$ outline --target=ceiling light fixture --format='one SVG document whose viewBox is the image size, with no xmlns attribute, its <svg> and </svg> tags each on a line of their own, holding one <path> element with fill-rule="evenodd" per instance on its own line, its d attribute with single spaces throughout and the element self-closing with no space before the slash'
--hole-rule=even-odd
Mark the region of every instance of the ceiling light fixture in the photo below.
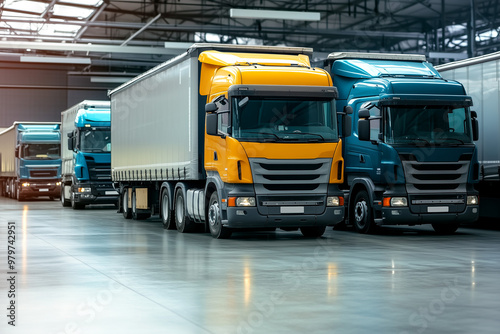
<svg viewBox="0 0 500 334">
<path fill-rule="evenodd" d="M 230 17 L 233 18 L 261 19 L 291 20 L 306 21 L 321 21 L 321 16 L 319 12 L 310 12 L 288 11 L 265 10 L 243 9 L 239 9 L 231 8 L 230 11 Z"/>
<path fill-rule="evenodd" d="M 20 62 L 37 63 L 45 63 L 68 64 L 91 64 L 91 59 L 89 58 L 77 57 L 54 57 L 32 56 L 21 56 L 20 58 Z"/>
</svg>

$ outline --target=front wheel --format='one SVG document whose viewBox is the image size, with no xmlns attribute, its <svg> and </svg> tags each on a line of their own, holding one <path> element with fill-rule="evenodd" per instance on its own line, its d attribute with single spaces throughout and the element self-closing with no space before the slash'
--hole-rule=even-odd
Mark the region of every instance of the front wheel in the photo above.
<svg viewBox="0 0 500 334">
<path fill-rule="evenodd" d="M 364 190 L 357 192 L 355 197 L 354 206 L 351 213 L 351 216 L 354 221 L 353 222 L 356 229 L 359 233 L 366 234 L 373 233 L 375 229 L 375 224 L 372 217 L 372 209 L 368 193 Z"/>
<path fill-rule="evenodd" d="M 65 198 L 65 187 L 63 184 L 61 187 L 61 193 L 60 197 L 61 203 L 63 207 L 69 207 L 71 204 L 71 202 Z"/>
<path fill-rule="evenodd" d="M 432 226 L 436 233 L 440 234 L 441 235 L 447 235 L 452 234 L 458 229 L 459 225 L 459 223 L 452 223 L 450 224 L 432 224 Z"/>
<path fill-rule="evenodd" d="M 71 197 L 71 207 L 75 210 L 80 210 L 85 208 L 85 204 L 83 204 L 76 202 L 74 198 L 74 194 L 72 192 Z"/>
<path fill-rule="evenodd" d="M 230 229 L 222 225 L 221 214 L 220 206 L 217 192 L 215 191 L 211 196 L 209 201 L 208 214 L 208 223 L 210 232 L 213 238 L 220 239 L 226 239 L 230 237 L 232 233 Z"/>
</svg>

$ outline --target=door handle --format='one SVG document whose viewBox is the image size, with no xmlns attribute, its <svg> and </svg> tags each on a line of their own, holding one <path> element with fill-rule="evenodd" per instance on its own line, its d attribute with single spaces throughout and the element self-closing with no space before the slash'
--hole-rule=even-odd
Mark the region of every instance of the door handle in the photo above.
<svg viewBox="0 0 500 334">
<path fill-rule="evenodd" d="M 218 158 L 217 153 L 218 152 L 214 151 L 214 161 L 218 161 Z"/>
<path fill-rule="evenodd" d="M 365 163 L 365 159 L 364 155 L 360 154 L 359 157 L 360 164 L 361 163 Z"/>
</svg>

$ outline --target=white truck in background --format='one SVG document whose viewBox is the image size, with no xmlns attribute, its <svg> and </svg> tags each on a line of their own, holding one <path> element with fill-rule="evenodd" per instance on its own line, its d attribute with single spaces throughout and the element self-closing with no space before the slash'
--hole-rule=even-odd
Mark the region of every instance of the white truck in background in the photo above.
<svg viewBox="0 0 500 334">
<path fill-rule="evenodd" d="M 476 143 L 478 148 L 480 168 L 480 180 L 478 186 L 480 197 L 480 216 L 490 218 L 500 218 L 500 194 L 498 190 L 500 186 L 500 65 L 500 52 L 440 65 L 435 67 L 445 79 L 454 80 L 461 82 L 472 99 L 474 105 L 473 109 L 478 113 L 479 129 L 479 139 Z"/>
</svg>

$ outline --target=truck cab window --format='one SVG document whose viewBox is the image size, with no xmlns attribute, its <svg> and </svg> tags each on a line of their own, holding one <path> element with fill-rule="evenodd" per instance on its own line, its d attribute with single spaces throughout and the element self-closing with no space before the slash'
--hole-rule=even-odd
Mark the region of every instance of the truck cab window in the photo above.
<svg viewBox="0 0 500 334">
<path fill-rule="evenodd" d="M 21 151 L 20 157 L 29 160 L 51 160 L 60 158 L 60 144 L 25 144 L 21 146 Z"/>
<path fill-rule="evenodd" d="M 284 98 L 246 97 L 247 102 L 243 104 L 237 102 L 243 98 L 236 98 L 232 104 L 233 122 L 233 136 L 238 139 L 246 141 L 296 141 L 300 142 L 323 141 L 329 142 L 338 140 L 335 107 L 332 99 L 299 98 L 289 97 Z"/>
<path fill-rule="evenodd" d="M 391 106 L 387 108 L 387 126 L 386 137 L 389 143 L 409 143 L 414 142 L 435 145 L 439 145 L 472 143 L 472 139 L 470 127 L 470 121 L 468 117 L 468 108 L 442 105 L 428 106 L 429 105 L 398 106 Z"/>
<path fill-rule="evenodd" d="M 111 148 L 111 140 L 110 129 L 88 128 L 80 130 L 80 148 L 82 152 L 110 152 Z"/>
</svg>

